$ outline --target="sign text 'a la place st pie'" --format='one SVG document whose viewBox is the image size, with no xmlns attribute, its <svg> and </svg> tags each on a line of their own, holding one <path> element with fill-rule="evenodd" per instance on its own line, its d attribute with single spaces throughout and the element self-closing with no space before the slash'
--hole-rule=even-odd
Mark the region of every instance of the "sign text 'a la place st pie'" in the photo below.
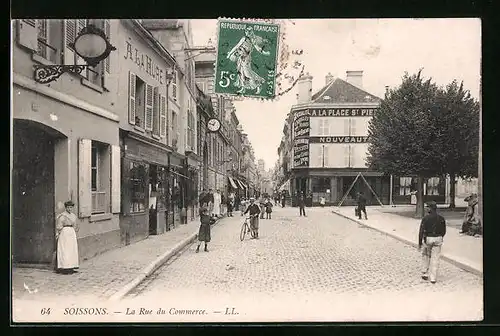
<svg viewBox="0 0 500 336">
<path fill-rule="evenodd" d="M 370 140 L 368 136 L 326 136 L 324 137 L 309 137 L 309 142 L 312 143 L 366 143 Z"/>
<path fill-rule="evenodd" d="M 294 116 L 295 120 L 299 118 L 304 116 L 317 117 L 373 117 L 377 110 L 376 108 L 344 108 L 322 109 L 317 108 L 315 109 L 308 109 L 295 112 Z"/>
</svg>

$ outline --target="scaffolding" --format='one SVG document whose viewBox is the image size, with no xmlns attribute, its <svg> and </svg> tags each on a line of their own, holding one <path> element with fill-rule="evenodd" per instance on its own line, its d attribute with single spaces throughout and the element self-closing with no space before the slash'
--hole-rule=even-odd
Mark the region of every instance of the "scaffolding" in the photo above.
<svg viewBox="0 0 500 336">
<path fill-rule="evenodd" d="M 356 177 L 345 194 L 344 195 L 338 205 L 338 207 L 340 207 L 346 199 L 355 184 L 360 177 L 363 180 L 377 200 L 382 207 L 384 206 L 383 204 L 376 193 L 375 192 L 362 174 L 360 171 Z"/>
</svg>

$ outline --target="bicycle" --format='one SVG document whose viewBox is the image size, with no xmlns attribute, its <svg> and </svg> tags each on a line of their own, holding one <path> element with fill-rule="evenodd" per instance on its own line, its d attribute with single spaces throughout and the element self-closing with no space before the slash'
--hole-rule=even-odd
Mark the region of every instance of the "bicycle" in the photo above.
<svg viewBox="0 0 500 336">
<path fill-rule="evenodd" d="M 250 233 L 252 238 L 255 238 L 256 234 L 255 231 L 250 228 L 249 221 L 252 217 L 251 215 L 250 217 L 246 217 L 244 222 L 241 228 L 240 233 L 240 240 L 243 241 L 245 237 L 246 233 Z"/>
</svg>

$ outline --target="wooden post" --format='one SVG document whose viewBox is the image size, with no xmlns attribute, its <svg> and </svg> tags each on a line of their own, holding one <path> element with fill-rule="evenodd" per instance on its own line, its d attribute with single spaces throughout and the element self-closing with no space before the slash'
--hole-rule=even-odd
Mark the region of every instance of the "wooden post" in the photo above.
<svg viewBox="0 0 500 336">
<path fill-rule="evenodd" d="M 422 218 L 424 214 L 424 196 L 423 187 L 424 181 L 423 177 L 419 176 L 417 178 L 417 195 L 416 214 L 416 218 Z"/>
<path fill-rule="evenodd" d="M 394 206 L 393 199 L 393 176 L 391 173 L 390 178 L 390 182 L 389 199 L 389 205 L 393 207 Z"/>
</svg>

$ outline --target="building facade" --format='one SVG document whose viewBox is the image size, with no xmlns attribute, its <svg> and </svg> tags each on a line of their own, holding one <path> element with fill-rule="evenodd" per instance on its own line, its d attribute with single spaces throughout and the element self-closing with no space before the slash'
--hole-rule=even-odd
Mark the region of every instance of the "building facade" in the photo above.
<svg viewBox="0 0 500 336">
<path fill-rule="evenodd" d="M 193 44 L 191 25 L 190 20 L 167 19 L 157 20 L 153 19 L 141 20 L 142 25 L 158 40 L 163 47 L 173 53 L 176 61 L 176 75 L 170 86 L 169 102 L 171 105 L 169 130 L 171 135 L 169 140 L 171 146 L 175 148 L 178 153 L 184 156 L 182 164 L 178 169 L 178 181 L 180 193 L 173 210 L 177 215 L 184 208 L 192 219 L 197 212 L 198 203 L 199 175 L 202 160 L 197 142 L 198 135 L 197 108 L 197 90 L 195 82 L 195 60 L 190 50 Z"/>
<path fill-rule="evenodd" d="M 177 206 L 180 202 L 182 186 L 179 182 L 182 172 L 184 156 L 178 149 L 172 139 L 183 131 L 178 117 L 180 108 L 172 103 L 172 90 L 169 86 L 178 81 L 179 70 L 173 57 L 138 20 L 112 20 L 112 27 L 116 32 L 114 40 L 119 53 L 119 61 L 117 65 L 117 80 L 120 94 L 129 98 L 117 101 L 116 108 L 120 115 L 120 144 L 122 152 L 122 209 L 120 221 L 123 241 L 125 245 L 141 240 L 151 234 L 161 234 L 172 229 L 179 220 Z"/>
<path fill-rule="evenodd" d="M 289 189 L 293 200 L 302 192 L 307 196 L 309 205 L 318 204 L 321 197 L 325 198 L 327 204 L 337 204 L 350 205 L 355 204 L 357 192 L 364 192 L 370 204 L 411 203 L 416 181 L 415 177 L 386 176 L 381 172 L 371 170 L 367 165 L 368 143 L 368 130 L 369 122 L 380 106 L 381 99 L 363 90 L 362 71 L 347 71 L 346 80 L 327 75 L 325 79 L 325 86 L 312 95 L 312 76 L 308 75 L 301 77 L 298 83 L 298 103 L 292 107 L 287 120 L 288 126 L 284 131 L 283 144 L 279 150 L 285 161 L 291 162 L 290 182 Z M 426 179 L 424 189 L 425 201 L 434 200 L 440 203 L 444 203 L 445 179 L 438 177 Z M 284 144 L 290 139 L 289 146 Z"/>
<path fill-rule="evenodd" d="M 122 55 L 115 51 L 96 67 L 85 70 L 80 74 L 66 73 L 50 84 L 40 84 L 34 81 L 33 66 L 37 64 L 81 64 L 83 60 L 76 56 L 70 45 L 80 30 L 90 23 L 94 24 L 103 29 L 114 44 L 115 30 L 111 31 L 109 20 L 46 20 L 25 19 L 13 21 L 12 32 L 13 71 L 12 104 L 13 132 L 12 201 L 13 263 L 50 264 L 56 246 L 55 235 L 55 217 L 64 210 L 64 201 L 73 200 L 80 230 L 77 234 L 80 259 L 86 259 L 121 245 L 119 215 L 121 207 L 120 192 L 120 169 L 119 118 L 115 108 L 120 102 L 117 92 L 117 62 Z"/>
<path fill-rule="evenodd" d="M 216 56 L 214 50 L 207 50 L 195 56 L 196 61 L 195 65 L 196 83 L 202 92 L 210 98 L 214 112 L 214 117 L 221 121 L 221 129 L 217 132 L 205 132 L 205 138 L 203 144 L 203 153 L 207 153 L 207 161 L 208 165 L 204 166 L 205 171 L 202 173 L 204 180 L 203 185 L 205 189 L 219 190 L 225 198 L 231 192 L 239 190 L 243 193 L 247 186 L 242 177 L 238 175 L 238 168 L 242 150 L 238 136 L 239 131 L 234 106 L 231 100 L 214 94 L 213 84 L 215 79 L 214 68 L 214 64 Z"/>
</svg>

